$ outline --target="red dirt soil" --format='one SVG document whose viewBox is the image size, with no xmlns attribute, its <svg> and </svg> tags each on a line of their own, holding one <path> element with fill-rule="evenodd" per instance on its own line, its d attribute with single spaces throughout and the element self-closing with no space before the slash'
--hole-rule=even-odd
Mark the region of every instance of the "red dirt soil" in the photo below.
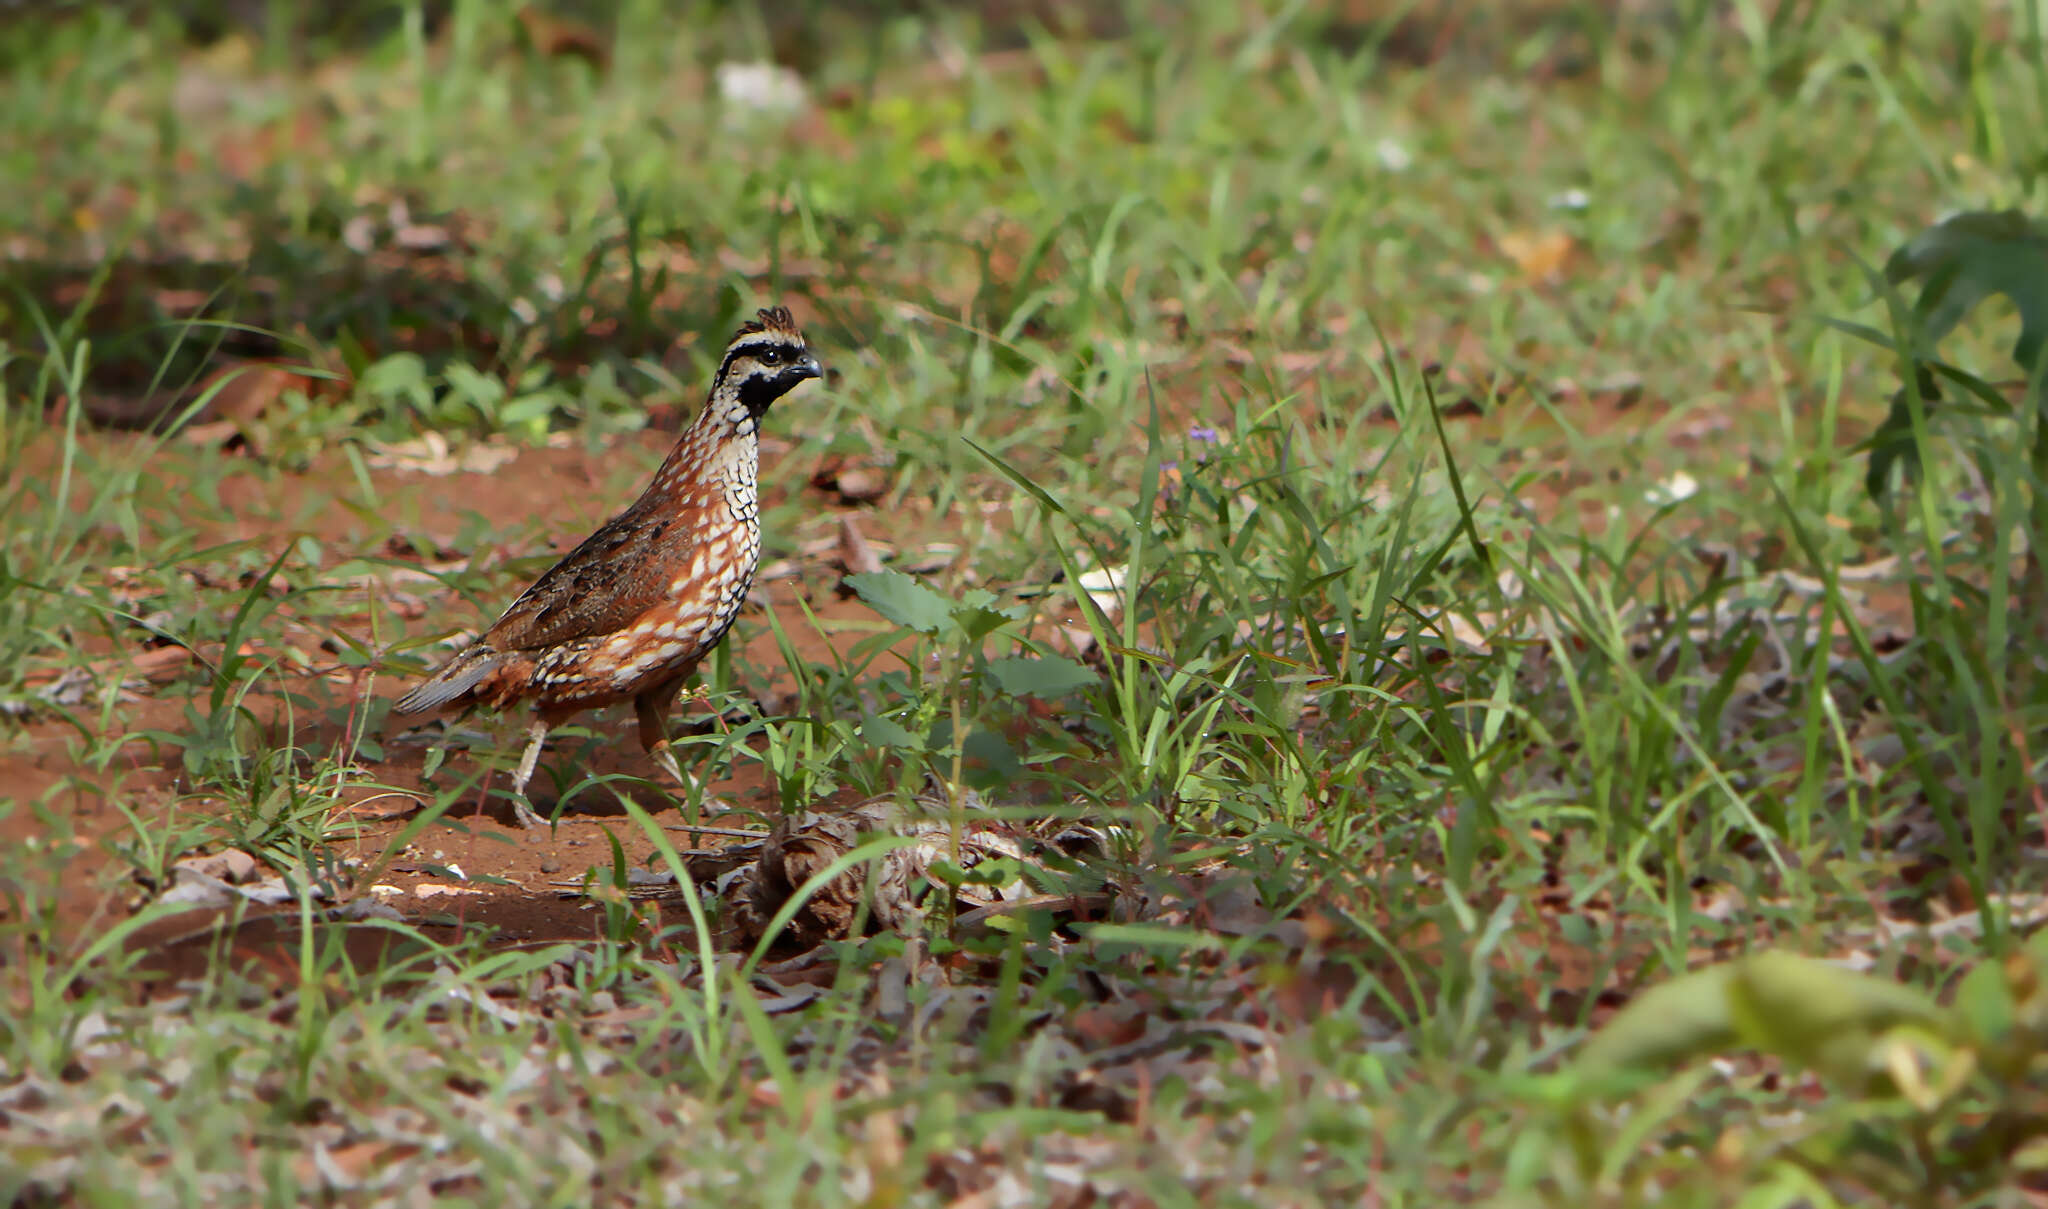
<svg viewBox="0 0 2048 1209">
<path fill-rule="evenodd" d="M 134 837 L 129 810 L 158 838 L 225 805 L 190 793 L 178 746 L 131 738 L 101 771 L 83 764 L 81 754 L 97 738 L 70 722 L 41 716 L 0 733 L 0 841 L 18 856 L 42 847 L 44 884 L 24 886 L 28 901 L 54 910 L 60 939 L 82 940 L 122 919 L 152 895 L 112 846 Z M 614 834 L 634 866 L 648 865 L 655 850 L 606 785 L 580 792 L 552 831 L 511 828 L 506 807 L 473 791 L 374 875 L 379 897 L 439 940 L 483 926 L 505 945 L 598 938 L 604 911 L 572 889 L 591 868 L 608 875 Z M 473 512 L 504 519 L 498 549 L 460 552 L 484 567 L 565 550 L 628 499 L 673 437 L 648 431 L 595 455 L 573 448 L 528 449 L 494 471 L 433 477 L 399 469 L 372 473 L 384 517 L 454 518 Z M 764 504 L 768 509 L 800 490 L 813 511 L 790 532 L 768 533 L 769 561 L 756 588 L 804 658 L 825 660 L 833 642 L 862 637 L 873 614 L 836 593 L 839 570 L 825 552 L 846 513 L 877 546 L 929 528 L 914 508 L 845 508 L 837 495 L 805 484 L 806 467 L 764 441 Z M 335 496 L 352 472 L 342 457 L 326 455 L 300 476 L 233 476 L 218 491 L 235 518 L 201 533 L 202 545 L 248 539 L 267 552 L 311 533 L 336 556 L 385 555 L 388 538 Z M 625 788 L 665 826 L 681 824 L 675 794 L 634 741 L 630 709 L 585 714 L 551 739 L 532 788 L 536 808 L 550 813 L 557 779 L 571 785 L 585 775 L 625 774 L 645 781 Z M 344 830 L 333 854 L 373 866 L 418 807 L 405 793 L 416 789 L 436 728 L 400 740 L 418 721 L 404 718 L 382 726 L 383 760 L 359 762 L 375 784 L 351 785 L 330 818 Z M 288 720 L 293 740 L 316 752 L 339 750 L 365 686 L 375 698 L 395 698 L 409 683 L 404 674 L 336 672 L 330 658 L 319 672 L 269 675 L 246 704 L 281 737 Z M 148 966 L 173 977 L 198 973 L 222 944 L 223 911 L 191 911 L 146 929 L 138 942 Z M 502 793 L 527 718 L 521 711 L 499 722 L 478 714 L 458 724 L 479 751 L 452 746 L 434 780 L 445 788 L 479 772 L 481 758 L 497 769 L 483 784 Z M 176 683 L 155 685 L 113 710 L 108 734 L 185 733 L 187 703 L 205 694 L 196 664 Z M 773 699 L 784 660 L 759 608 L 748 608 L 732 635 L 743 685 Z M 294 961 L 298 942 L 293 927 L 252 907 L 240 913 L 229 945 L 237 956 L 265 967 Z M 261 648 L 318 646 L 322 626 L 371 642 L 370 616 L 271 621 L 251 641 Z M 465 601 L 423 579 L 402 584 L 429 612 L 406 627 L 414 635 L 489 622 Z M 757 764 L 742 762 L 705 790 L 743 811 L 773 812 L 777 797 Z M 347 942 L 365 958 L 384 954 L 392 933 L 359 927 Z M 677 849 L 725 846 L 733 839 L 668 831 Z M 678 734 L 709 714 L 706 705 L 683 705 L 671 721 Z M 701 819 L 710 826 L 759 828 L 759 813 Z M 850 629 L 821 635 L 795 603 L 800 594 L 828 629 L 852 621 Z M 329 704 L 323 713 L 287 706 L 284 692 Z M 775 550 L 807 550 L 778 575 Z M 545 536 L 519 548 L 506 535 L 528 530 Z M 309 517 L 283 533 L 270 517 Z M 88 704 L 77 715 L 95 731 L 99 712 Z M 0 922 L 24 900 L 0 897 Z M 91 438 L 114 447 L 136 438 L 116 434 Z M 451 532 L 416 534 L 441 544 L 455 539 Z M 679 905 L 663 923 L 687 921 Z"/>
</svg>

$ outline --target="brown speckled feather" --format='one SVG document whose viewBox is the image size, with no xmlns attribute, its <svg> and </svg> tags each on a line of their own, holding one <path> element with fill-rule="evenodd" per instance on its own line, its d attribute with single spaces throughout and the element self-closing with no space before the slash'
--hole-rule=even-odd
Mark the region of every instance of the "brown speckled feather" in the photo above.
<svg viewBox="0 0 2048 1209">
<path fill-rule="evenodd" d="M 487 631 L 482 640 L 498 650 L 530 651 L 617 632 L 665 599 L 672 574 L 670 567 L 686 559 L 693 543 L 690 528 L 676 517 L 642 516 L 648 504 L 644 499 L 591 535 L 532 584 Z M 662 540 L 676 530 L 675 539 Z"/>
</svg>

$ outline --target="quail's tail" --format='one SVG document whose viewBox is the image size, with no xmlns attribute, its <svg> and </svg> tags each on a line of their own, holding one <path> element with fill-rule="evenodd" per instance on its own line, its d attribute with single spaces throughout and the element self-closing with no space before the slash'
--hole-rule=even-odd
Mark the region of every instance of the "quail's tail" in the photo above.
<svg viewBox="0 0 2048 1209">
<path fill-rule="evenodd" d="M 510 658 L 509 654 L 478 643 L 459 654 L 427 681 L 400 698 L 391 708 L 394 714 L 412 714 L 434 709 L 465 697 Z"/>
</svg>

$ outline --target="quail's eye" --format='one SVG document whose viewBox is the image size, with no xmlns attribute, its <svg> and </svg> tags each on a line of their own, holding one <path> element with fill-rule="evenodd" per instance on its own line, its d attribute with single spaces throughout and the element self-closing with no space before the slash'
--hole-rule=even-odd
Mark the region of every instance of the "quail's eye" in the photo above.
<svg viewBox="0 0 2048 1209">
<path fill-rule="evenodd" d="M 778 365 L 784 358 L 783 350 L 776 348 L 768 348 L 761 351 L 758 358 L 764 365 Z"/>
</svg>

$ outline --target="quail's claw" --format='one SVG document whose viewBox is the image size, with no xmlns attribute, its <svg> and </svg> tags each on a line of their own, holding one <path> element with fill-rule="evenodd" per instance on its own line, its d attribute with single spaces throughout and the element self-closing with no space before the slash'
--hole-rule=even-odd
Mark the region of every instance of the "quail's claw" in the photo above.
<svg viewBox="0 0 2048 1209">
<path fill-rule="evenodd" d="M 515 824 L 523 829 L 545 828 L 550 826 L 550 819 L 538 813 L 523 795 L 513 799 L 513 811 Z"/>
<path fill-rule="evenodd" d="M 692 793 L 702 792 L 701 805 L 715 813 L 730 813 L 734 808 L 730 803 L 711 794 L 696 778 L 685 773 L 680 769 L 669 746 L 665 743 L 650 753 L 655 762 L 680 788 L 682 799 L 686 802 Z"/>
<path fill-rule="evenodd" d="M 650 753 L 658 767 L 672 779 L 687 794 L 696 787 L 694 781 L 682 772 L 669 745 L 665 742 Z"/>
</svg>

